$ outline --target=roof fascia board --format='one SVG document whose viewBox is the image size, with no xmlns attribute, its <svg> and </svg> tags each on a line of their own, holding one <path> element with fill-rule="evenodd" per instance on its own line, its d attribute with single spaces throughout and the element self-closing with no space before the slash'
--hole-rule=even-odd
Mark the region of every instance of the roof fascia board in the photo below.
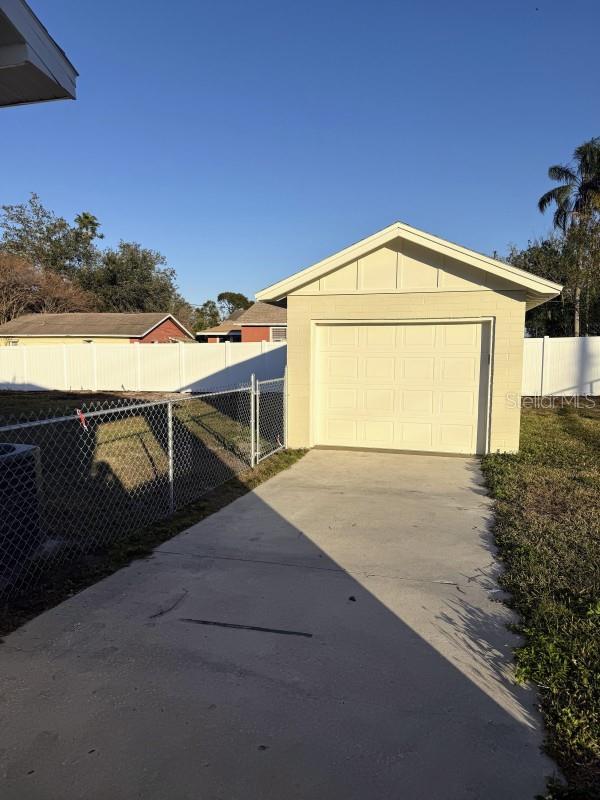
<svg viewBox="0 0 600 800">
<path fill-rule="evenodd" d="M 137 334 L 113 333 L 114 334 L 84 333 L 60 333 L 56 334 L 48 333 L 4 333 L 0 331 L 0 338 L 124 338 L 128 339 L 133 338 L 142 338 L 143 335 Z"/>
<path fill-rule="evenodd" d="M 170 318 L 178 328 L 188 335 L 192 339 L 196 338 L 172 315 L 167 313 L 162 319 L 155 323 L 143 333 L 108 333 L 104 334 L 96 333 L 47 333 L 43 332 L 35 333 L 3 333 L 0 329 L 0 338 L 81 338 L 143 338 L 160 325 Z"/>
<path fill-rule="evenodd" d="M 149 333 L 169 319 L 173 321 L 175 325 L 193 339 L 195 338 L 172 314 L 168 314 L 163 318 L 154 324 L 144 333 L 139 336 L 142 338 L 149 334 Z"/>
<path fill-rule="evenodd" d="M 399 237 L 449 256 L 512 282 L 518 286 L 546 296 L 555 296 L 562 290 L 562 286 L 454 244 L 400 223 L 395 223 L 381 231 L 289 277 L 262 290 L 256 294 L 257 300 L 268 300 L 281 299 L 292 291 L 329 273 L 355 259 L 365 255 Z"/>
<path fill-rule="evenodd" d="M 58 45 L 28 5 L 22 0 L 2 0 L 2 11 L 27 44 L 30 54 L 33 58 L 27 59 L 33 62 L 74 98 L 76 89 L 75 80 L 79 74 L 64 52 Z"/>
<path fill-rule="evenodd" d="M 535 275 L 471 250 L 400 223 L 398 225 L 402 238 L 449 256 L 495 275 L 533 290 L 545 289 L 558 292 L 562 291 L 562 286 Z"/>
</svg>

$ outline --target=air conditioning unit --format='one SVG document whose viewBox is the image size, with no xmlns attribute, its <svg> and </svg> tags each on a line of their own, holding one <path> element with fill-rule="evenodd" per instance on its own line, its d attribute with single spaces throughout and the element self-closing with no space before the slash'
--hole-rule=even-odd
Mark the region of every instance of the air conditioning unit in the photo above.
<svg viewBox="0 0 600 800">
<path fill-rule="evenodd" d="M 39 447 L 30 445 L 0 443 L 0 585 L 9 585 L 18 579 L 27 568 L 43 540 L 40 516 L 40 482 L 41 476 Z"/>
</svg>

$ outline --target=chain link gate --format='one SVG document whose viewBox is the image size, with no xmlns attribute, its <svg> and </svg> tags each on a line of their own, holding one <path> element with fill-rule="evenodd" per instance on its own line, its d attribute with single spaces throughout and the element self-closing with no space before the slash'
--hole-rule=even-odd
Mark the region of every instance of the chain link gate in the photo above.
<svg viewBox="0 0 600 800">
<path fill-rule="evenodd" d="M 261 381 L 252 381 L 255 388 L 253 394 L 255 402 L 255 411 L 254 415 L 256 432 L 254 439 L 255 448 L 253 466 L 257 463 L 285 447 L 285 417 L 286 413 L 285 404 L 285 378 L 278 378 Z"/>
<path fill-rule="evenodd" d="M 221 391 L 149 402 L 128 400 L 82 404 L 82 408 L 59 415 L 6 420 L 0 429 L 0 601 L 19 594 L 41 581 L 45 573 L 104 547 L 118 539 L 170 515 L 241 472 L 282 449 L 285 444 L 285 378 L 257 382 L 253 375 L 250 385 Z"/>
</svg>

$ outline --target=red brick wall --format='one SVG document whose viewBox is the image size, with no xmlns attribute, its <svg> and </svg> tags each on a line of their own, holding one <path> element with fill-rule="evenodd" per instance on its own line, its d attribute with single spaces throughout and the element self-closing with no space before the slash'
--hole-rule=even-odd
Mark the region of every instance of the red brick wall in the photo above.
<svg viewBox="0 0 600 800">
<path fill-rule="evenodd" d="M 137 342 L 142 343 L 150 343 L 154 342 L 169 343 L 172 338 L 181 339 L 189 339 L 183 330 L 170 319 L 167 319 L 145 336 L 140 338 L 129 340 L 133 343 Z"/>
<path fill-rule="evenodd" d="M 246 326 L 242 325 L 242 342 L 249 342 L 270 341 L 270 326 Z"/>
</svg>

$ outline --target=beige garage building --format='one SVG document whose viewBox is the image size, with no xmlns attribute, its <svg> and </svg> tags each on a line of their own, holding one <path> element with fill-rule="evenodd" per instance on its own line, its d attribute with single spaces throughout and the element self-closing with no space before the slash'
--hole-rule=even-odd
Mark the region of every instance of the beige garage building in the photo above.
<svg viewBox="0 0 600 800">
<path fill-rule="evenodd" d="M 258 301 L 288 301 L 288 447 L 324 446 L 378 448 L 466 454 L 518 450 L 519 442 L 521 378 L 525 311 L 558 295 L 562 286 L 401 223 L 395 224 L 257 293 Z"/>
</svg>

